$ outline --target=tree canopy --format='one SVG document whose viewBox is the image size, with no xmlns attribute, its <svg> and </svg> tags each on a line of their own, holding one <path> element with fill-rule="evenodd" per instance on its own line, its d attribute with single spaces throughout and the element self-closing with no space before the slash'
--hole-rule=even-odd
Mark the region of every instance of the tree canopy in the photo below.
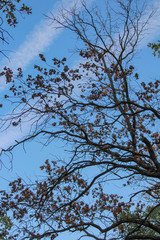
<svg viewBox="0 0 160 240">
<path fill-rule="evenodd" d="M 3 216 L 4 215 L 0 215 L 0 236 L 2 240 L 5 240 L 7 235 L 8 235 L 9 231 L 11 228 L 13 224 L 12 223 L 9 217 L 5 215 Z"/>
<path fill-rule="evenodd" d="M 14 231 L 10 233 L 11 239 L 55 239 L 63 232 L 77 233 L 77 239 L 94 239 L 98 240 L 119 239 L 160 239 L 160 223 L 158 215 L 160 207 L 159 194 L 160 164 L 159 158 L 160 150 L 160 137 L 158 128 L 160 116 L 159 101 L 159 88 L 160 80 L 141 82 L 141 76 L 135 71 L 132 60 L 145 30 L 153 12 L 146 14 L 146 6 L 135 0 L 118 0 L 111 4 L 102 5 L 101 12 L 98 7 L 88 8 L 86 2 L 82 1 L 83 9 L 79 9 L 76 4 L 70 11 L 63 9 L 60 13 L 60 17 L 51 16 L 52 21 L 56 21 L 60 26 L 73 31 L 82 42 L 81 48 L 77 49 L 81 58 L 80 64 L 74 68 L 68 67 L 66 58 L 59 60 L 54 58 L 50 61 L 46 59 L 44 55 L 40 54 L 42 62 L 41 66 L 35 65 L 35 76 L 30 74 L 25 79 L 22 69 L 18 69 L 17 77 L 10 71 L 7 80 L 10 90 L 4 97 L 3 106 L 9 101 L 13 104 L 13 112 L 0 121 L 2 125 L 8 128 L 12 126 L 18 129 L 25 118 L 30 124 L 30 133 L 7 149 L 2 149 L 2 155 L 11 151 L 18 146 L 39 137 L 44 141 L 44 146 L 49 144 L 58 139 L 66 143 L 70 153 L 64 161 L 51 159 L 45 161 L 41 169 L 46 176 L 32 184 L 27 184 L 20 178 L 10 183 L 10 192 L 1 191 L 1 198 L 0 213 L 5 216 L 9 211 L 15 222 Z M 108 194 L 107 183 L 115 180 L 125 188 L 136 186 L 129 200 L 125 201 L 123 197 L 116 194 Z M 1 75 L 8 76 L 6 67 Z M 149 45 L 155 50 L 153 45 Z"/>
</svg>

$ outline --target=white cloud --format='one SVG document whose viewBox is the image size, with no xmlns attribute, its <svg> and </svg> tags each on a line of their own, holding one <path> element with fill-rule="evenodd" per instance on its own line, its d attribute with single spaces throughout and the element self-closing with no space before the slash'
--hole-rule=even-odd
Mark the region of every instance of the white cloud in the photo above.
<svg viewBox="0 0 160 240">
<path fill-rule="evenodd" d="M 26 40 L 21 44 L 18 50 L 13 53 L 9 55 L 10 63 L 6 65 L 12 69 L 12 70 L 16 70 L 19 66 L 23 69 L 25 69 L 30 62 L 36 57 L 38 56 L 38 54 L 44 51 L 46 47 L 50 45 L 58 36 L 62 30 L 63 29 L 56 29 L 56 23 L 50 24 L 49 23 L 48 19 L 43 19 L 38 25 L 34 27 L 33 31 L 26 36 Z M 60 5 L 63 4 L 64 1 L 60 2 L 57 3 L 59 4 L 54 5 L 52 10 L 50 11 L 56 16 L 58 13 Z M 64 2 L 68 3 L 67 7 L 69 8 L 73 6 L 74 1 L 68 0 Z"/>
<path fill-rule="evenodd" d="M 33 31 L 26 36 L 26 40 L 21 44 L 18 50 L 13 53 L 9 55 L 10 63 L 6 64 L 6 59 L 0 64 L 2 68 L 6 65 L 9 67 L 14 71 L 19 67 L 20 67 L 24 70 L 30 63 L 33 59 L 37 57 L 40 53 L 44 52 L 47 47 L 56 39 L 63 30 L 62 28 L 57 29 L 56 26 L 57 27 L 56 23 L 49 24 L 49 23 L 48 19 L 44 19 L 38 25 L 34 27 Z M 23 129 L 14 128 L 8 129 L 8 131 L 1 133 L 0 138 L 0 148 L 6 148 L 9 146 L 14 143 L 15 139 L 20 139 L 23 135 L 25 133 L 29 130 L 28 122 L 23 125 Z M 59 12 L 59 8 L 62 6 L 66 9 L 71 9 L 74 5 L 75 4 L 75 0 L 62 0 L 55 4 L 50 12 L 56 16 L 58 16 Z M 0 90 L 3 90 L 5 87 L 5 80 L 1 78 L 0 86 Z M 77 1 L 76 2 L 78 7 L 80 7 L 81 1 L 79 0 Z M 88 3 L 90 3 L 95 0 L 88 0 Z"/>
<path fill-rule="evenodd" d="M 53 41 L 59 35 L 62 30 L 58 29 L 59 30 L 55 29 L 56 25 L 49 25 L 47 20 L 42 20 L 39 25 L 34 28 L 33 32 L 29 34 L 26 38 L 25 42 L 20 46 L 16 53 L 10 56 L 11 62 L 9 66 L 10 68 L 15 70 L 19 67 L 23 68 L 24 69 L 34 58 L 38 56 L 39 53 L 44 51 L 46 47 L 50 45 Z M 17 128 L 9 130 L 5 133 L 1 134 L 0 139 L 0 147 L 3 148 L 8 146 L 13 143 L 15 139 L 20 139 L 24 133 L 28 130 L 29 127 L 27 123 L 22 130 L 24 131 L 17 131 Z M 153 28 L 149 28 L 147 34 L 148 34 L 147 43 L 155 38 L 159 29 L 160 29 L 160 2 L 156 0 L 155 5 L 156 10 L 157 8 L 157 12 L 150 22 L 150 26 Z M 69 0 L 67 1 L 65 0 L 60 3 L 62 3 L 69 8 L 73 6 L 74 2 L 74 1 Z M 58 14 L 58 6 L 60 5 L 56 5 L 56 9 L 54 5 L 52 12 L 55 14 Z M 146 44 L 146 40 L 142 41 L 139 47 L 142 48 L 147 45 Z M 94 1 L 95 0 L 90 0 L 90 2 Z"/>
<path fill-rule="evenodd" d="M 10 68 L 14 71 L 16 71 L 20 66 L 24 71 L 26 67 L 30 64 L 32 60 L 36 58 L 39 54 L 40 53 L 44 52 L 47 47 L 56 39 L 63 30 L 62 28 L 56 28 L 58 24 L 54 23 L 50 23 L 48 19 L 44 19 L 38 24 L 40 25 L 35 26 L 32 32 L 27 35 L 25 41 L 20 45 L 18 50 L 14 50 L 14 52 L 9 55 L 10 63 L 6 62 L 6 58 L 4 58 L 0 64 L 2 67 L 6 66 Z M 55 15 L 53 16 L 58 16 L 59 12 L 59 10 L 62 6 L 66 9 L 70 9 L 74 6 L 75 2 L 75 0 L 61 0 L 63 1 L 59 1 L 55 4 L 54 5 L 52 9 L 48 15 L 51 13 Z M 5 81 L 3 78 L 0 83 L 0 90 L 3 90 L 5 87 Z M 82 6 L 81 5 L 81 1 L 79 0 L 77 1 L 76 2 L 78 7 Z M 90 3 L 95 0 L 88 0 L 89 4 Z"/>
<path fill-rule="evenodd" d="M 27 131 L 28 129 L 28 128 L 26 125 L 23 129 L 23 131 L 19 129 L 15 128 L 17 129 L 11 129 L 8 131 L 4 131 L 0 136 L 0 149 L 6 149 L 14 143 L 16 143 L 15 140 L 16 139 L 20 139 L 22 136 L 23 132 Z"/>
<path fill-rule="evenodd" d="M 146 47 L 148 43 L 154 41 L 160 34 L 160 1 L 156 1 L 152 3 L 150 11 L 145 15 L 143 20 L 145 21 L 151 13 L 153 11 L 155 11 L 152 17 L 151 17 L 144 33 L 144 36 L 138 47 L 141 48 Z"/>
</svg>

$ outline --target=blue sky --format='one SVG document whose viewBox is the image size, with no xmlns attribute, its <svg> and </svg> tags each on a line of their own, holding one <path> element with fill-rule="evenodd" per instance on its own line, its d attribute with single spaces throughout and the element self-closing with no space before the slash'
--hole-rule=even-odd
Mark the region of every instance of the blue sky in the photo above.
<svg viewBox="0 0 160 240">
<path fill-rule="evenodd" d="M 20 66 L 27 73 L 32 73 L 33 65 L 39 63 L 39 53 L 44 53 L 49 58 L 57 57 L 62 59 L 65 55 L 74 66 L 77 55 L 73 54 L 72 50 L 74 49 L 75 44 L 78 44 L 75 36 L 71 32 L 64 30 L 57 30 L 53 24 L 44 16 L 52 13 L 57 14 L 59 8 L 62 4 L 66 7 L 70 7 L 75 2 L 71 0 L 55 1 L 48 0 L 47 2 L 42 0 L 27 1 L 32 7 L 33 11 L 32 15 L 28 16 L 24 19 L 20 17 L 18 26 L 14 29 L 10 29 L 12 35 L 14 40 L 10 39 L 10 44 L 3 47 L 8 50 L 7 55 L 9 57 L 10 61 L 9 61 L 1 55 L 0 61 L 0 65 L 2 68 L 5 64 L 15 70 Z M 157 14 L 152 20 L 146 35 L 139 46 L 139 52 L 135 58 L 134 63 L 136 66 L 138 72 L 142 70 L 143 76 L 144 78 L 159 77 L 159 72 L 156 70 L 159 64 L 159 60 L 153 57 L 150 49 L 146 47 L 149 42 L 160 38 L 160 28 L 159 24 L 160 20 L 160 2 L 151 0 L 149 3 L 153 2 L 153 6 L 157 8 Z M 29 129 L 29 124 L 24 124 L 22 131 L 13 128 L 1 133 L 0 136 L 0 147 L 7 147 L 22 136 L 24 132 Z M 16 161 L 18 164 L 20 173 L 23 168 L 25 169 L 29 165 L 28 161 L 16 160 L 14 159 L 22 159 L 22 158 L 18 156 L 25 155 L 24 159 L 28 159 L 29 153 L 26 154 L 19 148 L 14 158 L 12 175 L 16 168 Z M 32 154 L 29 158 L 35 161 L 34 169 L 41 162 L 37 160 L 37 156 Z M 3 94 L 5 90 L 5 85 L 1 78 L 0 87 Z M 88 0 L 89 3 L 96 2 L 93 0 Z M 2 169 L 1 174 L 4 176 Z M 45 152 L 44 149 L 40 152 Z M 144 73 L 144 68 L 145 70 L 145 76 Z"/>
<path fill-rule="evenodd" d="M 10 40 L 10 44 L 4 46 L 4 48 L 11 51 L 6 52 L 10 60 L 10 62 L 1 55 L 0 58 L 0 66 L 2 67 L 6 64 L 14 70 L 20 67 L 27 73 L 32 73 L 33 65 L 39 63 L 39 53 L 44 53 L 47 58 L 51 58 L 55 57 L 60 58 L 67 57 L 72 65 L 75 65 L 78 60 L 78 56 L 71 51 L 78 42 L 73 34 L 65 30 L 55 30 L 54 26 L 45 18 L 44 14 L 49 15 L 51 12 L 56 14 L 59 6 L 62 2 L 67 7 L 72 6 L 74 1 L 70 0 L 56 1 L 50 0 L 46 1 L 42 0 L 33 0 L 27 1 L 33 8 L 33 14 L 23 19 L 20 18 L 20 23 L 16 28 L 11 30 L 11 34 L 15 40 Z M 57 142 L 53 144 L 48 148 L 43 148 L 42 145 L 37 142 L 32 142 L 25 145 L 26 152 L 20 147 L 19 147 L 13 151 L 13 167 L 11 171 L 3 167 L 0 172 L 1 182 L 1 189 L 5 187 L 10 180 L 17 176 L 30 179 L 41 174 L 39 167 L 43 163 L 45 159 L 59 156 L 63 158 L 65 153 L 61 154 L 63 147 L 63 143 Z M 149 79 L 160 78 L 159 67 L 159 59 L 153 57 L 150 49 L 146 47 L 148 42 L 155 41 L 160 38 L 160 1 L 147 1 L 157 8 L 157 14 L 153 19 L 145 36 L 139 46 L 139 53 L 137 54 L 133 63 L 136 67 L 137 71 L 143 74 L 144 80 Z M 11 143 L 12 145 L 16 139 L 20 139 L 23 135 L 23 134 L 29 130 L 29 123 L 26 123 L 21 130 L 16 128 L 11 128 L 5 131 L 0 134 L 0 148 L 8 147 Z M 0 90 L 2 95 L 6 89 L 3 80 L 0 81 Z M 115 191 L 121 191 L 115 182 Z M 97 0 L 87 0 L 91 4 Z M 1 160 L 8 162 L 7 157 Z M 102 1 L 100 0 L 96 1 L 99 3 Z"/>
<path fill-rule="evenodd" d="M 32 6 L 33 14 L 24 18 L 19 18 L 19 23 L 15 29 L 10 29 L 10 32 L 14 40 L 10 39 L 10 44 L 3 46 L 9 59 L 5 58 L 1 55 L 0 58 L 0 65 L 2 69 L 6 65 L 15 71 L 19 66 L 23 69 L 25 74 L 32 73 L 34 64 L 39 64 L 39 53 L 44 53 L 47 58 L 50 59 L 55 57 L 60 58 L 67 57 L 71 63 L 75 64 L 77 55 L 73 54 L 74 44 L 76 44 L 76 38 L 70 32 L 61 30 L 57 30 L 53 24 L 44 16 L 48 16 L 52 13 L 57 14 L 59 9 L 62 5 L 66 8 L 72 7 L 75 1 L 70 0 L 56 1 L 47 1 L 39 0 L 35 1 L 28 1 L 28 4 Z M 0 171 L 1 183 L 2 188 L 7 186 L 9 180 L 13 180 L 15 176 L 19 176 L 30 179 L 40 174 L 39 166 L 43 164 L 45 159 L 60 156 L 64 144 L 56 143 L 53 145 L 49 151 L 40 144 L 36 142 L 25 145 L 26 152 L 20 147 L 13 151 L 14 158 L 12 171 L 2 166 L 2 170 Z M 27 121 L 18 131 L 13 127 L 0 133 L 0 148 L 6 148 L 15 142 L 16 139 L 20 139 L 24 133 L 28 132 L 30 127 Z M 5 80 L 1 78 L 0 85 L 0 89 L 2 96 L 7 89 L 6 85 L 4 84 Z M 10 167 L 8 156 L 2 160 L 7 167 Z M 2 110 L 0 114 L 2 118 L 5 111 L 9 113 L 9 109 Z M 90 3 L 94 0 L 87 0 Z"/>
<path fill-rule="evenodd" d="M 24 19 L 19 18 L 20 22 L 15 29 L 10 29 L 10 32 L 14 39 L 15 40 L 10 39 L 10 44 L 3 46 L 7 51 L 6 53 L 10 60 L 10 62 L 0 54 L 0 66 L 2 69 L 5 64 L 15 70 L 21 66 L 25 73 L 32 73 L 33 65 L 40 63 L 38 55 L 43 52 L 47 58 L 51 58 L 55 57 L 60 58 L 67 57 L 70 64 L 74 66 L 79 59 L 77 54 L 73 54 L 74 46 L 78 44 L 76 37 L 71 32 L 64 30 L 55 30 L 54 26 L 45 18 L 44 14 L 49 15 L 52 13 L 56 14 L 59 6 L 63 3 L 67 8 L 75 2 L 71 0 L 56 1 L 54 0 L 28 0 L 27 3 L 33 7 L 33 14 Z M 36 141 L 25 144 L 25 152 L 21 145 L 13 151 L 13 165 L 11 170 L 3 166 L 0 172 L 0 189 L 7 188 L 8 182 L 19 176 L 29 181 L 37 177 L 41 176 L 41 172 L 39 168 L 44 162 L 45 159 L 65 158 L 66 153 L 64 150 L 64 144 L 58 141 L 45 148 L 38 141 Z M 157 10 L 157 15 L 153 18 L 148 30 L 142 41 L 139 45 L 139 50 L 132 64 L 136 67 L 138 73 L 142 74 L 144 81 L 153 80 L 156 78 L 160 80 L 160 74 L 159 70 L 160 60 L 152 56 L 152 52 L 147 46 L 148 42 L 157 41 L 160 37 L 160 1 L 148 0 L 149 3 L 153 3 L 153 5 Z M 0 133 L 0 148 L 8 147 L 23 136 L 23 134 L 29 130 L 29 123 L 25 123 L 21 130 L 14 127 Z M 108 182 L 108 187 L 113 190 L 114 185 L 114 192 L 121 194 L 122 190 L 116 182 L 111 185 Z M 6 86 L 1 78 L 0 85 L 0 91 L 2 96 L 6 90 Z M 10 167 L 8 157 L 3 157 L 2 160 L 6 166 Z M 86 0 L 91 4 L 96 1 L 99 3 L 103 0 Z M 65 239 L 71 239 L 71 236 L 65 234 Z M 4 111 L 3 109 L 1 115 L 3 118 Z M 7 113 L 10 110 L 5 109 Z"/>
</svg>

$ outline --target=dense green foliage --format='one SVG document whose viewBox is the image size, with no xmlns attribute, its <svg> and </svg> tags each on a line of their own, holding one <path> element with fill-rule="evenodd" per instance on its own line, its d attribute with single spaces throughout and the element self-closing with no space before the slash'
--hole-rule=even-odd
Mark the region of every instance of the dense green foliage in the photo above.
<svg viewBox="0 0 160 240">
<path fill-rule="evenodd" d="M 7 235 L 9 235 L 9 230 L 11 230 L 11 229 L 13 225 L 13 224 L 8 216 L 5 215 L 5 216 L 0 215 L 0 238 L 1 240 L 5 240 L 7 239 Z"/>
<path fill-rule="evenodd" d="M 157 43 L 149 43 L 148 46 L 152 48 L 154 56 L 156 56 L 157 53 L 158 57 L 160 57 L 160 41 L 159 39 Z"/>
</svg>

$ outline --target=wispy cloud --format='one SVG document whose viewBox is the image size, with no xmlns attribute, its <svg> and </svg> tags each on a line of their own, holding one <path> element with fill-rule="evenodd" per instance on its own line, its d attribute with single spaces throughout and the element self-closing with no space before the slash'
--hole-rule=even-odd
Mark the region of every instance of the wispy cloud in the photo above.
<svg viewBox="0 0 160 240">
<path fill-rule="evenodd" d="M 46 20 L 42 20 L 39 25 L 34 28 L 33 32 L 32 32 L 27 36 L 25 41 L 19 48 L 16 52 L 16 53 L 10 55 L 10 62 L 9 67 L 14 70 L 15 70 L 19 67 L 24 68 L 22 69 L 26 68 L 29 63 L 36 57 L 37 57 L 40 52 L 44 52 L 47 46 L 48 46 L 58 37 L 62 30 L 63 29 L 56 29 L 56 25 L 49 25 L 48 21 Z M 159 1 L 155 1 L 155 5 L 154 5 L 157 10 L 156 14 L 155 14 L 150 23 L 152 27 L 148 28 L 147 33 L 147 40 L 142 41 L 139 47 L 140 48 L 144 48 L 142 47 L 146 46 L 146 42 L 153 41 L 154 39 L 157 35 L 159 31 L 160 27 L 160 3 Z M 5 133 L 1 134 L 0 139 L 0 148 L 5 148 L 14 143 L 15 139 L 20 139 L 25 132 L 27 132 L 27 131 L 30 126 L 26 123 L 23 127 L 23 131 L 17 131 L 17 128 L 8 130 L 7 133 Z M 70 0 L 65 0 L 60 3 L 65 5 L 65 7 L 70 8 L 74 5 L 74 1 Z M 58 14 L 58 9 L 60 5 L 59 3 L 58 5 L 54 6 L 52 11 L 54 15 Z M 91 3 L 94 0 L 90 0 Z"/>
<path fill-rule="evenodd" d="M 34 27 L 33 31 L 27 35 L 25 41 L 19 46 L 18 50 L 14 50 L 14 53 L 11 53 L 9 57 L 10 61 L 11 62 L 7 64 L 8 68 L 9 66 L 13 71 L 20 67 L 24 69 L 29 65 L 32 60 L 38 56 L 38 54 L 44 52 L 47 47 L 58 37 L 63 30 L 62 28 L 57 29 L 56 27 L 57 27 L 56 23 L 49 24 L 49 23 L 48 19 L 43 19 L 38 25 Z M 153 40 L 157 34 L 159 29 L 160 29 L 160 3 L 159 1 L 155 1 L 153 5 L 154 7 L 157 11 L 155 15 L 151 20 L 149 25 L 150 27 L 147 32 L 147 37 L 146 41 L 151 40 Z M 56 17 L 59 13 L 59 9 L 62 5 L 67 8 L 70 9 L 75 4 L 75 0 L 64 0 L 55 4 L 50 12 L 52 12 Z M 143 42 L 142 40 L 141 49 L 145 44 L 145 38 Z M 6 64 L 5 60 L 0 63 L 2 67 L 5 61 Z M 88 2 L 90 1 L 91 2 L 95 0 L 88 0 Z M 80 0 L 78 1 L 80 4 Z"/>
<path fill-rule="evenodd" d="M 63 30 L 63 28 L 57 28 L 57 26 L 56 22 L 51 23 L 47 18 L 42 20 L 39 24 L 35 26 L 32 32 L 27 35 L 25 41 L 19 46 L 20 47 L 8 56 L 10 61 L 8 62 L 5 57 L 0 64 L 2 68 L 6 66 L 10 68 L 14 71 L 16 71 L 20 66 L 24 71 L 26 67 L 37 57 L 39 53 L 43 53 L 47 47 L 51 45 L 54 41 L 60 34 Z M 56 3 L 48 14 L 48 16 L 51 12 L 56 18 L 56 16 L 60 17 L 59 12 L 59 11 L 62 6 L 67 10 L 71 9 L 75 4 L 75 1 L 76 0 L 63 0 Z M 5 86 L 5 81 L 3 78 L 0 83 L 0 89 L 2 90 Z M 80 8 L 81 6 L 81 1 L 79 0 L 76 3 Z M 88 0 L 89 4 L 90 3 L 95 0 Z"/>
<path fill-rule="evenodd" d="M 33 31 L 27 35 L 25 40 L 14 53 L 10 54 L 9 58 L 11 62 L 7 63 L 5 58 L 0 64 L 1 67 L 7 66 L 8 67 L 15 71 L 20 67 L 24 70 L 39 54 L 40 53 L 44 52 L 46 48 L 54 42 L 54 41 L 60 34 L 63 30 L 62 28 L 57 28 L 57 27 L 56 23 L 49 24 L 49 23 L 48 19 L 43 19 L 38 25 L 34 27 Z M 20 139 L 24 133 L 26 133 L 30 126 L 29 127 L 25 120 L 25 124 L 23 124 L 23 129 L 13 128 L 9 129 L 1 134 L 0 137 L 0 148 L 6 148 L 12 144 L 14 143 L 15 139 Z M 51 12 L 55 17 L 59 15 L 59 10 L 62 6 L 66 9 L 71 9 L 74 5 L 76 1 L 77 7 L 81 7 L 81 1 L 79 0 L 78 1 L 72 0 L 63 0 L 58 2 L 54 5 L 48 16 Z M 3 90 L 5 87 L 5 80 L 1 78 L 0 85 L 0 90 Z M 88 0 L 88 4 L 89 2 L 90 4 L 95 0 Z"/>
<path fill-rule="evenodd" d="M 9 57 L 10 61 L 11 62 L 6 65 L 9 66 L 12 70 L 16 70 L 19 67 L 25 69 L 30 62 L 36 57 L 37 57 L 39 53 L 45 51 L 46 47 L 50 45 L 59 35 L 61 33 L 62 29 L 56 29 L 56 23 L 50 24 L 48 20 L 49 19 L 43 19 L 38 25 L 34 27 L 33 31 L 27 35 L 25 41 L 20 45 L 18 50 L 14 50 L 14 53 L 11 53 Z M 50 11 L 56 16 L 57 16 L 59 12 L 59 8 L 62 4 L 66 6 L 67 6 L 68 9 L 71 8 L 75 1 L 71 0 L 66 0 L 68 1 L 57 2 L 59 3 L 54 4 L 53 9 Z"/>
<path fill-rule="evenodd" d="M 160 34 L 160 2 L 159 0 L 157 1 L 152 2 L 152 6 L 150 2 L 150 10 L 146 14 L 143 19 L 145 23 L 145 21 L 148 17 L 153 11 L 153 15 L 149 20 L 147 27 L 146 25 L 146 30 L 145 30 L 143 39 L 142 40 L 138 46 L 138 48 L 142 48 L 147 46 L 148 43 L 154 41 Z"/>
<path fill-rule="evenodd" d="M 11 128 L 7 131 L 3 131 L 3 133 L 1 133 L 0 138 L 0 149 L 6 149 L 14 143 L 16 143 L 15 141 L 16 139 L 20 139 L 22 136 L 22 134 L 28 130 L 28 124 L 26 124 L 23 126 L 23 130 L 18 129 L 13 127 L 11 130 Z"/>
</svg>

